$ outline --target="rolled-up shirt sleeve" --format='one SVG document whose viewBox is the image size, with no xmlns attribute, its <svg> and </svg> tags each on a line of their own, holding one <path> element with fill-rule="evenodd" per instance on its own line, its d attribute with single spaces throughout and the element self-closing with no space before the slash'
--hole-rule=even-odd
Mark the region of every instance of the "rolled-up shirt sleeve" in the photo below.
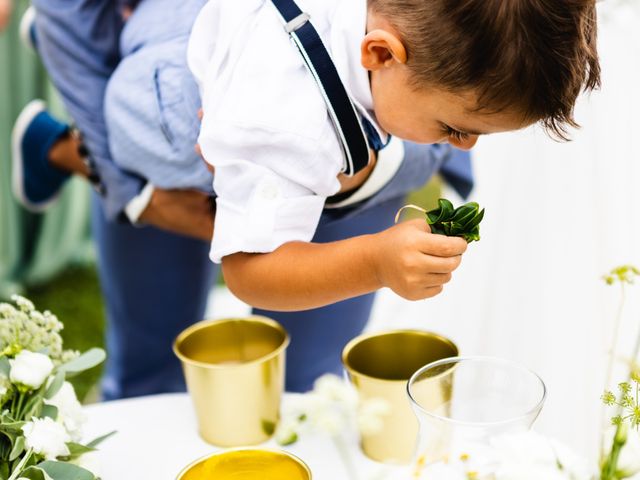
<svg viewBox="0 0 640 480">
<path fill-rule="evenodd" d="M 247 131 L 243 128 L 208 124 L 204 122 L 200 138 L 200 143 L 205 159 L 215 167 L 214 188 L 217 196 L 215 227 L 210 256 L 213 262 L 220 263 L 223 257 L 239 252 L 254 253 L 266 253 L 274 251 L 283 244 L 294 241 L 310 241 L 314 235 L 327 197 L 339 191 L 338 173 L 341 165 L 339 161 L 329 162 L 329 169 L 322 148 L 318 148 L 316 142 L 281 132 L 269 132 L 254 127 Z"/>
</svg>

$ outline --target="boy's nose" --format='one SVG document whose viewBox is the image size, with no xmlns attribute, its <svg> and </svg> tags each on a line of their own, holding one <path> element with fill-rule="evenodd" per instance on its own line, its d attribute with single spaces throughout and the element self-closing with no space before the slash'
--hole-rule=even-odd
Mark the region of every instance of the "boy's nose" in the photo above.
<svg viewBox="0 0 640 480">
<path fill-rule="evenodd" d="M 451 138 L 449 139 L 449 143 L 453 146 L 461 150 L 469 150 L 474 147 L 478 140 L 479 136 L 477 135 L 468 135 L 468 137 L 463 139 Z"/>
</svg>

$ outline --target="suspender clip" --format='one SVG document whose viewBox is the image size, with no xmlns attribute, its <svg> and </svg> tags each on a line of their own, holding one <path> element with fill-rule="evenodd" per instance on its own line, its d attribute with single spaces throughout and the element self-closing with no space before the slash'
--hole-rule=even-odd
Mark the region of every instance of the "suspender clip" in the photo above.
<svg viewBox="0 0 640 480">
<path fill-rule="evenodd" d="M 287 23 L 284 28 L 287 33 L 291 34 L 299 29 L 307 23 L 311 18 L 309 14 L 303 11 L 302 13 Z"/>
</svg>

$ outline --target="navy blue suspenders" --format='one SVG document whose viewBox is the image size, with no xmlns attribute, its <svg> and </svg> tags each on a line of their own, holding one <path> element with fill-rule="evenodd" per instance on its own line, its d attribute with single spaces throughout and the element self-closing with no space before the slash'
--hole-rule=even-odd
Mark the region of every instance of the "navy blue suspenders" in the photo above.
<svg viewBox="0 0 640 480">
<path fill-rule="evenodd" d="M 285 30 L 297 46 L 308 68 L 318 85 L 326 104 L 331 119 L 343 149 L 345 158 L 344 174 L 350 177 L 367 166 L 369 161 L 369 148 L 367 136 L 360 121 L 360 117 L 355 108 L 341 80 L 334 64 L 318 33 L 310 21 L 310 16 L 302 11 L 294 0 L 271 0 L 274 5 L 279 12 L 285 24 Z M 373 129 L 372 125 L 367 125 L 368 130 Z"/>
</svg>

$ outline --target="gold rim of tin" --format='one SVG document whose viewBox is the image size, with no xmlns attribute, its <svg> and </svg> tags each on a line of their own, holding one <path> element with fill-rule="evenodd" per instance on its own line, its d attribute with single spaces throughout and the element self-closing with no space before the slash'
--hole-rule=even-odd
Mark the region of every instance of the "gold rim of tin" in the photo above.
<svg viewBox="0 0 640 480">
<path fill-rule="evenodd" d="M 176 478 L 176 480 L 180 480 L 195 466 L 215 456 L 236 452 L 267 452 L 279 454 L 289 457 L 302 467 L 308 475 L 309 480 L 312 480 L 312 473 L 308 465 L 299 457 L 287 451 L 273 448 L 254 448 L 241 447 L 237 448 L 231 448 L 209 454 L 195 460 L 182 469 Z"/>
<path fill-rule="evenodd" d="M 266 317 L 254 316 L 206 320 L 201 321 L 191 326 L 184 330 L 178 335 L 173 343 L 173 352 L 183 363 L 196 366 L 213 369 L 225 369 L 242 368 L 246 366 L 256 364 L 277 356 L 288 347 L 290 340 L 288 332 L 276 321 Z M 179 348 L 186 338 L 196 331 L 207 327 L 213 325 L 225 323 L 234 321 L 244 321 L 271 326 L 284 335 L 282 343 L 270 353 L 256 359 L 237 364 L 219 364 L 197 361 L 183 355 Z"/>
<path fill-rule="evenodd" d="M 459 348 L 452 340 L 437 333 L 428 331 L 405 329 L 400 330 L 388 330 L 361 335 L 351 340 L 344 348 L 342 354 L 342 361 L 343 365 L 348 372 L 366 378 L 384 382 L 397 383 L 406 383 L 415 373 L 408 378 L 400 380 L 394 379 L 387 379 L 371 376 L 360 372 L 352 368 L 347 359 L 351 351 L 360 343 L 371 338 L 378 337 L 401 334 L 410 334 L 423 336 L 437 339 L 452 347 L 454 355 L 446 358 L 458 357 L 459 353 Z M 424 366 L 417 369 L 421 370 Z"/>
</svg>

